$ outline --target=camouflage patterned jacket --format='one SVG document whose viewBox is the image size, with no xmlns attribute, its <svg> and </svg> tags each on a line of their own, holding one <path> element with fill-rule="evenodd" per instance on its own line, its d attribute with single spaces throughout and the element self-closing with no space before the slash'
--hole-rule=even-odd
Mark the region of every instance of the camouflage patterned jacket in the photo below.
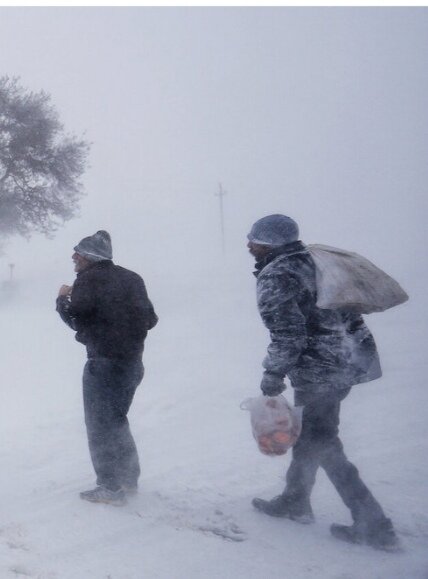
<svg viewBox="0 0 428 579">
<path fill-rule="evenodd" d="M 263 262 L 257 264 L 257 296 L 258 306 L 263 322 L 270 332 L 271 341 L 263 365 L 266 370 L 288 377 L 295 389 L 315 391 L 327 391 L 373 380 L 381 376 L 381 370 L 375 342 L 361 315 L 335 310 L 321 310 L 316 305 L 315 265 L 306 247 L 299 241 L 282 248 L 269 255 Z"/>
</svg>

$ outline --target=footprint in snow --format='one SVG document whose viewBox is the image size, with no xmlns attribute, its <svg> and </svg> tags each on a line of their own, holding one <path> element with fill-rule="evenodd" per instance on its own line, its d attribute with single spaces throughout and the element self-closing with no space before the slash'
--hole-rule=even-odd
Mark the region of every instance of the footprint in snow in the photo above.
<svg viewBox="0 0 428 579">
<path fill-rule="evenodd" d="M 20 525 L 16 524 L 12 524 L 7 526 L 0 528 L 0 537 L 7 547 L 13 549 L 25 551 L 29 551 L 28 547 L 23 540 L 25 536 L 25 531 Z"/>
<path fill-rule="evenodd" d="M 240 542 L 245 541 L 247 537 L 246 533 L 241 530 L 236 524 L 232 523 L 228 523 L 227 525 L 203 525 L 196 527 L 199 530 L 205 533 L 210 533 L 214 535 L 218 536 L 226 540 L 232 540 L 230 541 Z"/>
<path fill-rule="evenodd" d="M 11 573 L 12 573 L 19 577 L 19 576 L 26 577 L 34 577 L 33 573 L 31 572 L 26 568 L 20 565 L 16 565 L 10 568 Z"/>
<path fill-rule="evenodd" d="M 213 534 L 227 540 L 231 540 L 237 542 L 241 542 L 247 540 L 247 534 L 243 531 L 240 528 L 235 522 L 232 517 L 223 513 L 220 509 L 216 509 L 213 516 L 207 518 L 207 522 L 197 526 L 197 529 L 203 532 Z"/>
<path fill-rule="evenodd" d="M 157 492 L 158 497 L 169 505 L 167 517 L 163 516 L 162 518 L 168 518 L 176 528 L 186 528 L 220 537 L 225 540 L 240 542 L 247 540 L 247 535 L 236 523 L 231 516 L 223 513 L 223 511 L 217 508 L 214 512 L 206 513 L 207 508 L 198 501 L 194 501 L 192 497 L 175 501 L 170 497 L 163 496 Z M 197 511 L 193 507 L 196 503 L 200 507 Z M 144 518 L 143 515 L 137 512 L 138 517 Z"/>
</svg>

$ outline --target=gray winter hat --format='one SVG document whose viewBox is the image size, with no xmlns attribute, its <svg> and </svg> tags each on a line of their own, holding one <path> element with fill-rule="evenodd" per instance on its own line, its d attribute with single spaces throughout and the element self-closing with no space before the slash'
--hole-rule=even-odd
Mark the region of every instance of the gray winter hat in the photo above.
<svg viewBox="0 0 428 579">
<path fill-rule="evenodd" d="M 252 242 L 256 244 L 277 247 L 297 241 L 299 236 L 299 231 L 297 223 L 289 217 L 281 214 L 273 214 L 259 219 L 252 227 L 250 232 L 247 237 Z"/>
<path fill-rule="evenodd" d="M 95 262 L 105 260 L 112 260 L 112 247 L 110 235 L 107 231 L 99 230 L 94 235 L 83 238 L 78 245 L 74 247 L 74 251 L 83 257 L 90 261 L 94 261 Z"/>
</svg>

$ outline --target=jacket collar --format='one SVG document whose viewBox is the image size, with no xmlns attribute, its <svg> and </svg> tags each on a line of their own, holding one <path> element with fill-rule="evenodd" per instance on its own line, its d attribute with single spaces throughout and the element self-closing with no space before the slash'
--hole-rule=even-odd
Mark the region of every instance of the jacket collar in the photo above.
<svg viewBox="0 0 428 579">
<path fill-rule="evenodd" d="M 102 269 L 106 269 L 114 265 L 112 260 L 102 260 L 100 261 L 92 262 L 82 271 L 77 273 L 77 277 L 86 273 L 87 272 L 94 270 Z"/>
<path fill-rule="evenodd" d="M 278 247 L 273 248 L 271 252 L 270 252 L 261 259 L 256 259 L 255 268 L 256 270 L 252 273 L 257 277 L 264 268 L 275 259 L 280 256 L 289 256 L 303 251 L 307 248 L 300 240 L 295 242 Z"/>
</svg>

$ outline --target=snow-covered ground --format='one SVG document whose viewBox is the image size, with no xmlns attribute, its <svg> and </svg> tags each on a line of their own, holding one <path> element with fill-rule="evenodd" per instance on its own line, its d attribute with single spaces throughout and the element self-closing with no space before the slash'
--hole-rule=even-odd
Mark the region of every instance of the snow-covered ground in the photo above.
<svg viewBox="0 0 428 579">
<path fill-rule="evenodd" d="M 40 579 L 305 579 L 428 579 L 427 409 L 428 391 L 425 380 L 428 363 L 422 348 L 428 335 L 416 301 L 367 320 L 378 341 L 385 376 L 377 382 L 355 387 L 343 405 L 341 433 L 348 454 L 395 524 L 404 545 L 404 553 L 390 554 L 336 542 L 328 533 L 331 522 L 349 522 L 349 515 L 323 472 L 319 473 L 313 497 L 316 525 L 305 526 L 264 516 L 250 506 L 253 496 L 271 497 L 282 490 L 289 457 L 270 458 L 259 454 L 250 431 L 249 416 L 238 407 L 243 398 L 258 394 L 261 362 L 268 338 L 256 311 L 253 280 L 249 272 L 235 268 L 180 278 L 166 275 L 156 278 L 149 289 L 161 320 L 147 340 L 145 356 L 146 376 L 138 391 L 129 418 L 139 449 L 142 466 L 139 495 L 122 508 L 84 503 L 77 494 L 95 483 L 87 449 L 80 390 L 84 351 L 53 309 L 57 288 L 49 279 L 43 289 L 23 290 L 20 298 L 0 304 L 2 343 L 0 425 L 1 447 L 0 578 L 29 577 Z"/>
</svg>

